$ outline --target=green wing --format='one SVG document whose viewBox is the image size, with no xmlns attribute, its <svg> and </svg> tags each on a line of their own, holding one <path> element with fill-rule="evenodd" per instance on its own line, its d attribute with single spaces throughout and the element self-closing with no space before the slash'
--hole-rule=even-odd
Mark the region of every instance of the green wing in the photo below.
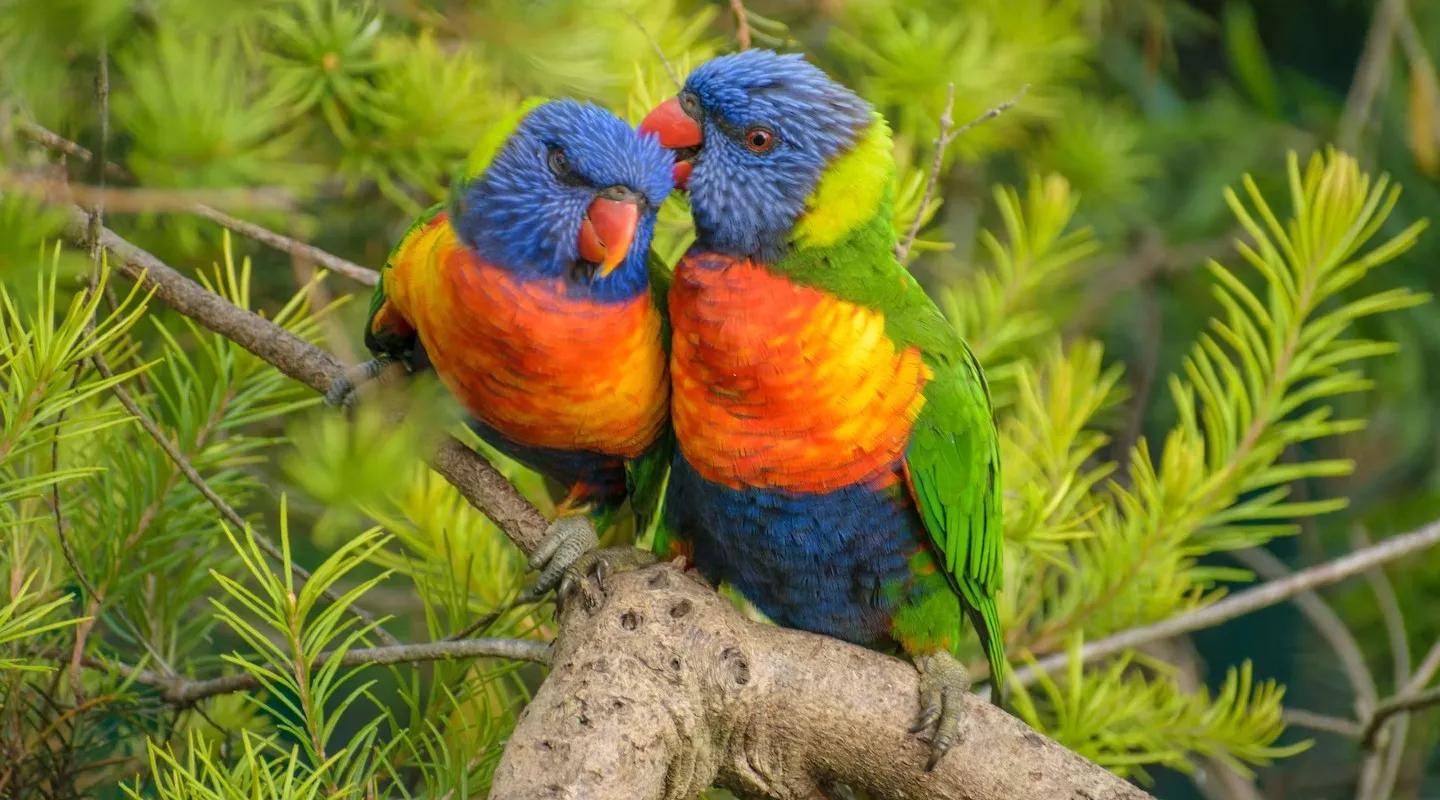
<svg viewBox="0 0 1440 800">
<path fill-rule="evenodd" d="M 951 360 L 926 357 L 936 376 L 925 388 L 926 402 L 912 432 L 905 463 L 910 488 L 943 567 L 979 635 L 992 669 L 992 699 L 1001 705 L 1001 685 L 1004 675 L 1004 643 L 996 602 L 1002 579 L 1001 481 L 997 431 L 993 419 L 988 388 L 980 366 L 969 349 L 962 342 L 958 358 Z"/>
<path fill-rule="evenodd" d="M 644 454 L 626 464 L 627 487 L 635 520 L 635 543 L 639 543 L 657 527 L 669 474 L 675 443 L 672 427 L 667 423 L 659 438 Z M 671 332 L 668 314 L 668 292 L 673 275 L 660 257 L 653 251 L 649 254 L 648 267 L 651 286 L 651 297 L 661 315 L 661 339 L 667 358 L 670 351 Z"/>
</svg>

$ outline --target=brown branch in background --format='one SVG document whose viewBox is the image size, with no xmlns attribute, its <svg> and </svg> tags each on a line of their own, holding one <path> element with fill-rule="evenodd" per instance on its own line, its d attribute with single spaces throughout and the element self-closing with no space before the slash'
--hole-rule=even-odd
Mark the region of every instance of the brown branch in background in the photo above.
<svg viewBox="0 0 1440 800">
<path fill-rule="evenodd" d="M 340 664 L 345 667 L 378 666 L 473 658 L 497 658 L 549 664 L 551 647 L 549 643 L 535 640 L 482 638 L 450 642 L 433 642 L 347 650 L 340 657 Z M 160 690 L 166 702 L 185 708 L 213 696 L 257 689 L 262 685 L 252 673 L 244 672 L 212 679 L 196 680 L 144 670 L 122 663 L 86 656 L 83 663 L 87 667 L 116 674 L 125 679 Z M 318 668 L 333 658 L 335 654 L 326 652 L 320 655 L 311 666 Z"/>
<path fill-rule="evenodd" d="M 212 221 L 228 229 L 299 259 L 312 262 L 332 272 L 368 286 L 375 286 L 379 281 L 379 272 L 334 255 L 296 239 L 282 235 L 263 227 L 231 216 L 207 206 L 195 206 L 187 210 Z"/>
<path fill-rule="evenodd" d="M 1336 142 L 1339 149 L 1353 154 L 1358 144 L 1361 131 L 1370 118 L 1372 106 L 1390 66 L 1390 56 L 1397 28 L 1405 11 L 1405 0 L 1379 0 L 1344 107 L 1336 136 Z"/>
<path fill-rule="evenodd" d="M 1440 522 L 1434 522 L 1418 530 L 1392 537 L 1363 550 L 1351 553 L 1331 561 L 1237 593 L 1206 607 L 1155 623 L 1134 628 L 1084 645 L 1080 655 L 1081 663 L 1089 663 L 1157 640 L 1181 635 L 1208 628 L 1263 608 L 1275 605 L 1306 591 L 1351 577 L 1377 565 L 1397 560 L 1440 544 Z M 1069 662 L 1068 654 L 1056 654 L 1040 659 L 1036 665 L 1017 669 L 1012 680 L 1031 686 L 1042 673 L 1054 673 L 1065 669 Z"/>
<path fill-rule="evenodd" d="M 1399 714 L 1391 726 L 1389 745 L 1383 753 L 1366 746 L 1367 754 L 1362 765 L 1357 796 L 1361 800 L 1385 800 L 1390 797 L 1397 780 L 1409 729 L 1409 714 Z M 1402 612 L 1392 584 L 1379 565 L 1366 571 L 1365 576 L 1375 595 L 1387 633 L 1394 670 L 1394 683 L 1397 688 L 1405 686 L 1410 680 L 1411 652 Z M 1352 548 L 1360 549 L 1372 545 L 1363 528 L 1352 529 L 1351 540 Z M 1368 734 L 1364 739 L 1367 745 L 1373 740 Z M 1371 706 L 1371 720 L 1375 717 L 1374 706 Z"/>
<path fill-rule="evenodd" d="M 1365 726 L 1360 737 L 1364 746 L 1368 749 L 1374 747 L 1380 731 L 1388 719 L 1394 715 L 1440 704 L 1440 685 L 1423 691 L 1402 695 L 1385 700 L 1376 707 L 1375 712 Z"/>
<path fill-rule="evenodd" d="M 129 188 L 123 189 L 77 185 L 61 180 L 48 179 L 35 174 L 0 171 L 0 190 L 9 190 L 34 196 L 49 204 L 76 204 L 86 207 L 103 206 L 116 213 L 133 213 L 193 211 L 195 206 L 203 202 L 237 208 L 289 209 L 295 204 L 289 193 L 278 189 L 192 190 Z"/>
<path fill-rule="evenodd" d="M 748 50 L 751 45 L 751 35 L 746 10 L 742 0 L 729 0 L 729 4 L 736 18 L 737 30 L 736 34 L 738 43 L 741 50 Z"/>
<path fill-rule="evenodd" d="M 1333 733 L 1350 738 L 1360 739 L 1363 730 L 1360 724 L 1352 720 L 1320 714 L 1302 709 L 1285 708 L 1282 712 L 1282 718 L 1287 726 L 1295 726 L 1308 728 L 1313 730 Z"/>
<path fill-rule="evenodd" d="M 683 89 L 683 85 L 672 65 L 664 53 L 658 42 L 650 33 L 638 17 L 629 11 L 622 11 L 625 15 L 639 30 L 647 40 L 666 71 L 667 74 L 677 90 Z"/>
<path fill-rule="evenodd" d="M 145 414 L 121 383 L 117 382 L 112 387 L 112 392 L 130 414 L 161 448 L 190 483 L 232 524 L 242 531 L 251 527 L 225 500 L 218 495 L 158 426 Z M 372 629 L 375 636 L 389 645 L 398 645 L 399 641 L 381 627 L 375 616 L 352 602 L 347 608 L 349 612 Z M 262 534 L 254 531 L 253 536 L 257 546 L 278 563 L 284 564 L 283 551 Z M 96 367 L 105 378 L 113 380 L 115 376 L 102 355 L 96 353 L 93 358 Z M 309 582 L 311 575 L 309 571 L 292 562 L 289 569 L 300 582 Z M 331 603 L 340 603 L 341 597 L 328 588 L 321 591 L 321 596 Z"/>
<path fill-rule="evenodd" d="M 1290 598 L 1331 648 L 1350 682 L 1354 694 L 1357 717 L 1368 714 L 1378 700 L 1377 684 L 1361 650 L 1352 633 L 1341 619 L 1316 592 L 1306 589 Z M 1249 548 L 1231 552 L 1230 556 L 1266 580 L 1271 582 L 1288 579 L 1294 575 L 1276 556 L 1261 548 Z"/>
<path fill-rule="evenodd" d="M 925 769 L 930 747 L 909 731 L 920 711 L 917 671 L 905 661 L 831 638 L 752 621 L 708 587 L 669 563 L 608 576 L 600 590 L 588 579 L 564 603 L 550 674 L 521 716 L 495 772 L 490 800 L 570 797 L 603 800 L 693 797 L 714 783 L 752 795 L 782 798 L 825 798 L 824 786 L 839 783 L 875 797 L 992 800 L 1076 799 L 1140 800 L 1151 796 L 1047 738 L 1018 719 L 971 695 L 965 695 L 961 739 L 930 772 Z"/>
<path fill-rule="evenodd" d="M 323 394 L 344 369 L 332 355 L 254 313 L 237 307 L 106 228 L 101 231 L 101 242 L 113 257 L 112 263 L 117 270 L 151 290 L 163 302 L 208 329 L 230 339 L 290 377 Z M 428 461 L 430 467 L 455 486 L 468 501 L 498 525 L 525 554 L 533 551 L 547 528 L 546 518 L 513 487 L 510 482 L 480 455 L 453 438 L 446 437 Z M 85 212 L 73 207 L 62 235 L 69 241 L 86 245 Z"/>
<path fill-rule="evenodd" d="M 280 234 L 258 225 L 233 217 L 207 205 L 194 204 L 182 210 L 208 219 L 228 229 L 292 256 L 309 260 L 331 271 L 371 287 L 378 283 L 378 272 L 295 239 Z M 87 163 L 92 161 L 93 155 L 89 150 L 37 124 L 21 121 L 16 128 L 33 142 Z M 133 180 L 133 176 L 123 166 L 105 160 L 104 175 L 121 180 Z"/>
<path fill-rule="evenodd" d="M 924 209 L 929 205 L 937 183 L 945 152 L 951 143 L 975 127 L 998 116 L 1018 103 L 1031 85 L 1025 83 L 1012 98 L 989 110 L 952 132 L 949 127 L 953 124 L 954 82 L 947 84 L 946 103 L 939 119 L 939 133 L 934 142 L 935 152 L 923 194 L 915 216 L 903 241 L 897 245 L 895 255 L 897 260 L 904 264 L 918 234 Z"/>
</svg>

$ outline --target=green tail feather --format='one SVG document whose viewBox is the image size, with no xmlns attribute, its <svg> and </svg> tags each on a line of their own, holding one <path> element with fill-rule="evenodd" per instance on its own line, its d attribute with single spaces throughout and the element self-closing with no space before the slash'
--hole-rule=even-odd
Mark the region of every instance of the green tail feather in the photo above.
<svg viewBox="0 0 1440 800">
<path fill-rule="evenodd" d="M 994 705 L 1003 709 L 1003 683 L 1006 667 L 1003 635 L 998 613 L 998 606 L 993 598 L 983 596 L 973 607 L 970 603 L 965 604 L 965 612 L 976 630 L 990 665 L 991 673 L 991 698 Z"/>
</svg>

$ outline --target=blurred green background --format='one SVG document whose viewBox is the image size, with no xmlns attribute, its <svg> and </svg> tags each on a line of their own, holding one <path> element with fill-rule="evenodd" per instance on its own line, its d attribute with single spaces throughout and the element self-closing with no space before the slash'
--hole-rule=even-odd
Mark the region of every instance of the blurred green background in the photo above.
<svg viewBox="0 0 1440 800">
<path fill-rule="evenodd" d="M 1108 361 L 1123 362 L 1133 400 L 1107 424 L 1114 438 L 1101 457 L 1119 459 L 1141 435 L 1158 443 L 1176 420 L 1164 383 L 1214 313 L 1204 261 L 1229 256 L 1237 228 L 1221 192 L 1248 171 L 1265 191 L 1283 197 L 1285 155 L 1334 144 L 1405 187 L 1382 237 L 1440 209 L 1440 4 L 1429 0 L 746 0 L 744 21 L 753 45 L 800 51 L 876 104 L 895 125 L 905 213 L 914 215 L 948 83 L 955 83 L 955 121 L 967 121 L 1030 86 L 1016 107 L 967 133 L 950 148 L 914 269 L 929 286 L 951 285 L 987 258 L 977 234 L 1000 226 L 990 187 L 1026 184 L 1030 173 L 1062 174 L 1079 200 L 1075 225 L 1089 225 L 1099 246 L 1071 303 L 1047 310 L 1063 333 L 1102 339 Z M 673 89 L 645 31 L 681 70 L 737 46 L 737 13 L 726 0 L 514 0 L 507 2 L 407 0 L 0 0 L 0 166 L 0 277 L 19 294 L 30 290 L 37 248 L 56 237 L 61 219 L 16 182 L 46 179 L 56 160 L 26 134 L 37 124 L 121 163 L 148 194 L 107 217 L 107 225 L 176 266 L 207 271 L 223 247 L 220 228 L 179 210 L 197 198 L 375 269 L 414 214 L 443 196 L 452 167 L 490 121 L 531 92 L 591 98 L 635 119 Z M 1362 322 L 1359 334 L 1400 343 L 1398 355 L 1366 364 L 1375 390 L 1344 399 L 1343 413 L 1372 420 L 1362 433 L 1322 441 L 1294 457 L 1354 459 L 1354 474 L 1301 487 L 1314 498 L 1349 496 L 1351 505 L 1269 545 L 1272 552 L 1296 568 L 1347 552 L 1357 523 L 1377 539 L 1440 517 L 1440 313 L 1424 306 Z M 1192 636 L 1200 678 L 1218 686 L 1226 668 L 1251 658 L 1257 674 L 1287 685 L 1286 705 L 1345 717 L 1353 701 L 1336 658 L 1288 604 Z M 1314 737 L 1313 749 L 1260 770 L 1253 788 L 1158 769 L 1158 797 L 1350 797 L 1360 762 L 1352 741 L 1294 730 L 1282 742 Z M 356 519 L 326 508 L 327 480 L 353 490 L 377 479 L 334 457 L 332 472 L 296 470 L 267 455 L 236 467 L 247 506 L 273 521 L 273 487 L 291 490 L 290 521 L 302 559 L 317 560 Z M 1417 655 L 1440 638 L 1440 552 L 1389 569 Z M 1328 595 L 1360 643 L 1385 694 L 1392 685 L 1391 652 L 1374 591 L 1357 579 Z M 238 237 L 233 249 L 253 259 L 250 304 L 273 311 L 309 281 L 312 267 Z M 1440 713 L 1414 720 L 1395 797 L 1440 797 Z M 366 288 L 334 276 L 309 296 L 316 305 L 357 293 L 324 321 L 329 347 L 346 361 L 357 361 Z M 1428 235 L 1367 290 L 1397 285 L 1440 290 L 1440 236 Z M 103 51 L 111 71 L 109 129 L 103 135 L 92 97 L 96 59 Z M 683 214 L 670 207 L 663 244 L 674 256 L 684 244 Z M 423 607 L 400 592 L 389 609 L 423 631 Z M 227 197 L 234 188 L 275 190 L 296 200 L 285 208 L 264 208 L 265 196 Z M 60 262 L 70 276 L 89 269 L 77 252 Z M 259 433 L 279 436 L 284 419 L 260 420 Z M 69 163 L 72 180 L 97 177 L 83 164 Z M 317 427 L 313 452 L 326 453 Z"/>
</svg>

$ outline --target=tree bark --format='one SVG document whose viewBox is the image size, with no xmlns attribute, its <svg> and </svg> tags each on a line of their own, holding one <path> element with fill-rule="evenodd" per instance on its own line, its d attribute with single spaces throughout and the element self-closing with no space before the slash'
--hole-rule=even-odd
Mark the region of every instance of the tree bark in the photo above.
<svg viewBox="0 0 1440 800">
<path fill-rule="evenodd" d="M 593 800 L 681 799 L 715 785 L 785 799 L 825 798 L 825 786 L 838 782 L 881 798 L 964 798 L 968 800 L 1137 800 L 1150 796 L 975 696 L 968 697 L 962 739 L 928 774 L 924 769 L 929 747 L 908 730 L 919 714 L 917 671 L 906 662 L 829 638 L 757 623 L 740 615 L 730 603 L 674 564 L 661 565 L 608 577 L 602 591 L 593 579 L 565 600 L 551 673 L 523 713 L 495 775 L 491 800 L 562 798 Z"/>
</svg>

